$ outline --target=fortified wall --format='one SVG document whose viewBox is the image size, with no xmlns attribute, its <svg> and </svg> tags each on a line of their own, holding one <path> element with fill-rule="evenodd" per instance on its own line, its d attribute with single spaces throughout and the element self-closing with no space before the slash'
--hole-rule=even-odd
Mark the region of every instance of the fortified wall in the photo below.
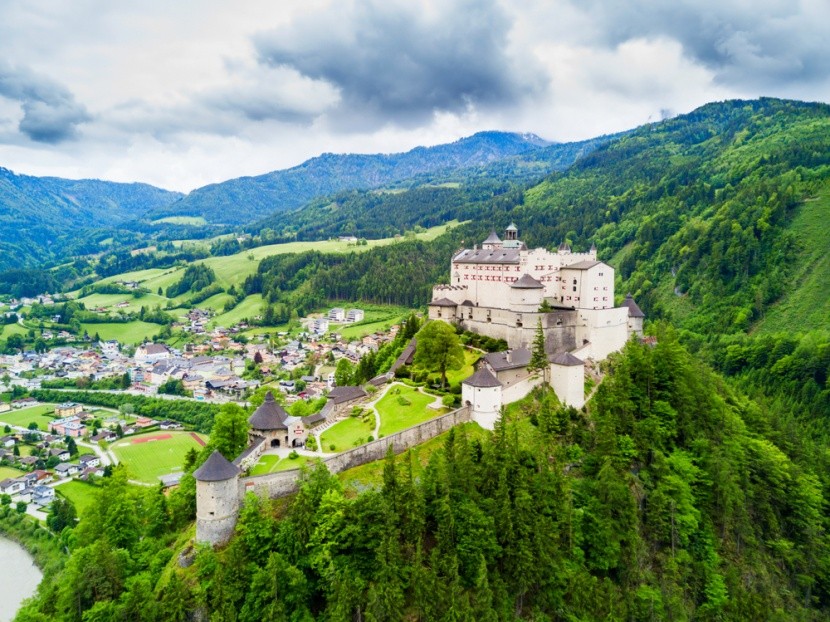
<svg viewBox="0 0 830 622">
<path fill-rule="evenodd" d="M 242 478 L 240 469 L 216 452 L 209 459 L 194 475 L 197 481 L 197 541 L 218 545 L 227 542 L 233 533 L 241 503 L 247 493 L 276 498 L 297 492 L 300 482 L 300 470 L 293 470 Z M 384 458 L 390 448 L 397 454 L 446 432 L 456 425 L 472 420 L 469 405 L 433 419 L 322 460 L 332 474 Z"/>
</svg>

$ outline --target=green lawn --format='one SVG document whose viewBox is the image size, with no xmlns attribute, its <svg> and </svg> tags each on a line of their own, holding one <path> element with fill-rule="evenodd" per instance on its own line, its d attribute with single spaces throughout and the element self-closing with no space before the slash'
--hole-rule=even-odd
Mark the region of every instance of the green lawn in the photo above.
<svg viewBox="0 0 830 622">
<path fill-rule="evenodd" d="M 459 370 L 447 370 L 447 380 L 450 385 L 458 384 L 473 374 L 474 370 L 474 364 L 478 361 L 481 356 L 481 353 L 473 350 L 465 349 L 464 355 L 465 359 L 464 365 Z M 438 378 L 438 373 L 433 377 Z"/>
<path fill-rule="evenodd" d="M 14 324 L 0 325 L 0 334 L 4 340 L 5 339 L 15 334 L 26 335 L 29 329 L 26 327 L 16 323 Z"/>
<path fill-rule="evenodd" d="M 278 455 L 262 455 L 260 460 L 251 470 L 251 475 L 261 475 L 294 469 L 306 464 L 311 458 L 306 456 L 300 455 L 293 459 L 287 457 L 282 459 Z"/>
<path fill-rule="evenodd" d="M 82 324 L 82 329 L 87 331 L 91 337 L 97 333 L 102 340 L 110 340 L 114 339 L 124 344 L 138 344 L 156 335 L 162 329 L 161 325 L 136 320 L 124 323 L 96 323 Z"/>
<path fill-rule="evenodd" d="M 100 487 L 89 483 L 77 480 L 72 480 L 55 487 L 56 493 L 71 501 L 80 517 L 84 514 L 93 503 L 95 496 L 100 489 Z"/>
<path fill-rule="evenodd" d="M 0 423 L 16 426 L 27 427 L 29 423 L 36 422 L 40 430 L 48 431 L 48 427 L 54 418 L 46 415 L 54 413 L 54 404 L 42 404 L 36 406 L 0 413 Z"/>
<path fill-rule="evenodd" d="M 360 417 L 348 417 L 325 431 L 321 436 L 321 449 L 325 452 L 335 451 L 339 452 L 347 450 L 364 443 L 368 442 L 368 438 L 372 433 L 374 429 L 373 423 L 364 423 Z M 335 446 L 333 451 L 330 446 L 333 444 Z"/>
<path fill-rule="evenodd" d="M 376 406 L 381 419 L 380 435 L 386 436 L 435 417 L 447 410 L 433 410 L 427 406 L 434 402 L 437 397 L 424 394 L 411 387 L 397 384 L 390 387 L 386 394 L 379 401 Z M 409 404 L 401 404 L 405 399 Z"/>
<path fill-rule="evenodd" d="M 25 474 L 25 472 L 8 466 L 0 466 L 0 481 L 7 479 L 13 479 L 21 476 Z"/>
<path fill-rule="evenodd" d="M 158 477 L 181 470 L 185 455 L 190 448 L 194 448 L 198 451 L 201 447 L 192 437 L 189 432 L 173 432 L 159 431 L 144 435 L 126 437 L 110 446 L 120 462 L 125 464 L 132 479 L 153 484 L 158 483 Z M 171 438 L 164 440 L 153 440 L 136 443 L 135 441 L 161 435 L 170 435 Z"/>
</svg>

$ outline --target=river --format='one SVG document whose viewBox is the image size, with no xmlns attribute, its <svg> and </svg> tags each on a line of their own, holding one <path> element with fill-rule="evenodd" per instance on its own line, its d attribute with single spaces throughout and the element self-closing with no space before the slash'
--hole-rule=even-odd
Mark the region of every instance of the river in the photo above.
<svg viewBox="0 0 830 622">
<path fill-rule="evenodd" d="M 7 622 L 13 619 L 22 601 L 35 593 L 37 587 L 42 577 L 40 570 L 34 565 L 32 557 L 19 544 L 4 538 L 0 537 L 0 622 Z"/>
</svg>

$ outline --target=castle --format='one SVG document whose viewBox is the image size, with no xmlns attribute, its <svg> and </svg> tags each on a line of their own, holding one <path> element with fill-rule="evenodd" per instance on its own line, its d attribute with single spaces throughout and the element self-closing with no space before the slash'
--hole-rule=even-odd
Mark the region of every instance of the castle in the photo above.
<svg viewBox="0 0 830 622">
<path fill-rule="evenodd" d="M 478 369 L 462 383 L 462 408 L 323 460 L 332 473 L 383 458 L 390 448 L 397 454 L 470 419 L 487 429 L 493 429 L 503 405 L 520 399 L 536 386 L 548 382 L 563 403 L 579 408 L 584 404 L 585 360 L 599 361 L 621 348 L 632 335 L 641 335 L 644 315 L 629 294 L 621 307 L 614 307 L 614 269 L 597 259 L 594 246 L 586 253 L 573 253 L 567 245 L 561 245 L 555 254 L 544 249 L 528 250 L 511 223 L 502 242 L 493 231 L 480 248 L 458 250 L 451 261 L 451 283 L 434 287 L 428 317 L 460 325 L 467 330 L 507 341 L 509 350 L 485 355 Z M 217 451 L 193 474 L 196 481 L 196 541 L 215 545 L 225 543 L 233 533 L 243 498 L 247 491 L 276 497 L 295 491 L 299 478 L 297 470 L 243 478 L 243 473 L 267 447 L 302 446 L 308 434 L 308 426 L 337 414 L 339 405 L 367 395 L 357 387 L 344 387 L 331 391 L 331 407 L 307 418 L 290 417 L 270 395 L 250 417 L 249 447 L 231 463 Z M 529 370 L 538 323 L 542 326 L 548 363 L 544 370 Z"/>
<path fill-rule="evenodd" d="M 567 244 L 562 244 L 555 253 L 542 248 L 530 249 L 519 239 L 517 227 L 513 223 L 506 229 L 504 241 L 493 231 L 480 247 L 459 250 L 451 259 L 450 283 L 435 286 L 429 308 L 429 318 L 457 324 L 467 330 L 506 341 L 510 349 L 505 353 L 488 353 L 477 371 L 462 383 L 462 401 L 471 407 L 474 421 L 491 430 L 503 405 L 522 398 L 536 385 L 547 381 L 563 403 L 577 407 L 584 404 L 584 362 L 588 359 L 600 361 L 621 348 L 632 335 L 642 335 L 643 314 L 629 294 L 620 307 L 614 307 L 614 268 L 598 260 L 595 246 L 585 253 L 574 253 Z M 540 322 L 550 366 L 540 374 L 529 371 L 530 351 Z"/>
</svg>

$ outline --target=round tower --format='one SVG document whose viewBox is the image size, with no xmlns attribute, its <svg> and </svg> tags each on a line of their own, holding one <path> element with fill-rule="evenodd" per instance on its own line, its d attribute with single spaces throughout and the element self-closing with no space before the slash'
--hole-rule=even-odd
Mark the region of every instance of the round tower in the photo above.
<svg viewBox="0 0 830 622">
<path fill-rule="evenodd" d="M 544 296 L 544 285 L 539 281 L 528 274 L 525 274 L 510 285 L 509 301 L 511 310 L 519 312 L 537 312 L 542 303 Z"/>
<path fill-rule="evenodd" d="M 476 422 L 483 428 L 493 431 L 495 423 L 499 419 L 502 403 L 502 383 L 483 365 L 478 371 L 462 382 L 462 403 L 470 408 L 472 420 Z"/>
<path fill-rule="evenodd" d="M 197 542 L 207 542 L 214 546 L 224 544 L 232 534 L 236 523 L 240 505 L 239 481 L 240 469 L 231 463 L 219 451 L 214 451 L 208 459 L 193 473 L 196 480 L 196 538 Z"/>
</svg>

